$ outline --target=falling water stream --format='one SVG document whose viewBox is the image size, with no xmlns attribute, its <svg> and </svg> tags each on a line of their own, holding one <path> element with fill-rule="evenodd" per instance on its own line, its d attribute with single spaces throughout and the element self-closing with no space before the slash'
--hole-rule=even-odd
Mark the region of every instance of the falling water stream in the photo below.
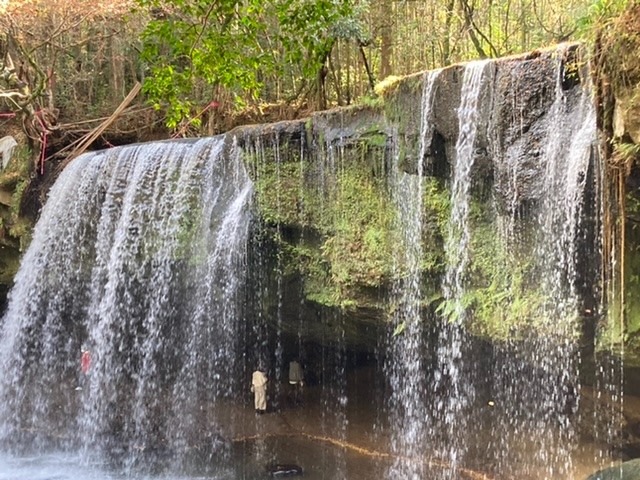
<svg viewBox="0 0 640 480">
<path fill-rule="evenodd" d="M 578 246 L 581 242 L 580 221 L 586 208 L 585 199 L 590 167 L 597 152 L 595 110 L 588 85 L 572 96 L 563 89 L 563 64 L 558 60 L 556 70 L 555 97 L 546 119 L 545 147 L 541 158 L 544 168 L 543 199 L 531 214 L 529 221 L 535 225 L 535 239 L 507 238 L 504 243 L 515 245 L 524 241 L 530 248 L 518 248 L 529 253 L 518 261 L 531 262 L 542 301 L 536 317 L 537 331 L 522 331 L 520 341 L 507 348 L 507 357 L 497 371 L 496 390 L 505 435 L 499 445 L 501 470 L 515 474 L 514 465 L 521 464 L 518 474 L 531 475 L 536 471 L 539 478 L 570 478 L 573 470 L 572 456 L 576 447 L 576 415 L 580 393 L 580 357 L 579 344 L 581 307 L 579 289 L 580 278 Z M 527 437 L 525 450 L 505 448 L 511 443 L 521 443 Z M 521 397 L 526 401 L 512 402 L 513 397 Z M 525 386 L 519 381 L 522 377 L 529 378 Z"/>
<path fill-rule="evenodd" d="M 425 362 L 424 327 L 426 322 L 422 314 L 421 264 L 423 256 L 422 234 L 423 224 L 423 175 L 426 144 L 431 132 L 430 118 L 435 82 L 440 71 L 433 71 L 425 74 L 421 106 L 421 128 L 417 164 L 417 176 L 402 172 L 399 162 L 400 156 L 397 147 L 394 156 L 391 189 L 398 213 L 397 230 L 401 236 L 399 244 L 403 247 L 397 250 L 399 258 L 394 260 L 397 282 L 393 288 L 394 317 L 388 341 L 390 352 L 385 370 L 391 386 L 389 409 L 393 417 L 391 421 L 397 426 L 392 433 L 392 451 L 398 456 L 387 476 L 394 478 L 419 479 L 424 477 L 425 471 L 424 464 L 418 460 L 426 449 L 428 424 L 424 421 L 428 417 L 425 399 L 428 391 Z"/>
<path fill-rule="evenodd" d="M 464 295 L 467 287 L 466 278 L 469 259 L 470 231 L 469 224 L 472 174 L 476 150 L 476 139 L 478 132 L 482 87 L 489 61 L 469 63 L 464 70 L 461 102 L 458 111 L 459 129 L 451 189 L 451 210 L 445 247 L 447 264 L 443 287 L 444 299 L 447 313 L 441 328 L 438 346 L 438 366 L 435 373 L 434 390 L 447 393 L 438 401 L 435 410 L 438 428 L 444 433 L 443 453 L 451 467 L 443 476 L 447 479 L 455 479 L 459 475 L 457 471 L 463 460 L 466 448 L 466 436 L 459 433 L 467 431 L 465 423 L 466 418 L 465 407 L 474 400 L 473 384 L 463 377 L 462 365 L 465 360 L 464 330 L 466 319 L 466 307 L 464 303 Z"/>
<path fill-rule="evenodd" d="M 223 136 L 189 143 L 153 144 L 116 149 L 80 157 L 67 169 L 53 188 L 12 293 L 3 326 L 0 359 L 4 373 L 0 381 L 1 437 L 12 444 L 20 440 L 43 446 L 52 443 L 62 449 L 81 447 L 124 454 L 127 462 L 137 462 L 140 452 L 159 452 L 159 456 L 175 454 L 183 458 L 203 444 L 215 450 L 218 432 L 202 426 L 218 425 L 214 405 L 238 394 L 228 375 L 240 375 L 243 346 L 239 340 L 240 303 L 249 223 L 252 186 L 234 148 L 225 153 Z M 91 351 L 91 367 L 86 379 L 77 371 L 81 347 Z"/>
</svg>

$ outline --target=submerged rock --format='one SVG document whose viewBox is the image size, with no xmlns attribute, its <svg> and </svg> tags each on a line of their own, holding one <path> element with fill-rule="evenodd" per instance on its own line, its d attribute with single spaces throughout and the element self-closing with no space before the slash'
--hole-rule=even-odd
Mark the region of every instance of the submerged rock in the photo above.
<svg viewBox="0 0 640 480">
<path fill-rule="evenodd" d="M 640 458 L 628 461 L 616 466 L 607 468 L 599 471 L 590 476 L 585 480 L 640 480 Z"/>
<path fill-rule="evenodd" d="M 290 477 L 295 476 L 300 476 L 303 474 L 303 470 L 300 466 L 293 464 L 275 464 L 269 465 L 266 469 L 269 476 L 276 478 Z"/>
</svg>

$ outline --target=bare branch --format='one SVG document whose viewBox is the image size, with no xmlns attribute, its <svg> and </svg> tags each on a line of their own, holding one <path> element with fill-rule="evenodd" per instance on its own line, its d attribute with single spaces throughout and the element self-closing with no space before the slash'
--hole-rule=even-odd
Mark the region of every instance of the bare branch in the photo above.
<svg viewBox="0 0 640 480">
<path fill-rule="evenodd" d="M 202 21 L 202 28 L 198 34 L 191 48 L 189 55 L 190 59 L 192 57 L 194 50 L 197 46 L 207 28 L 208 20 L 212 13 L 215 6 L 216 6 L 216 2 L 211 2 L 207 11 Z"/>
<path fill-rule="evenodd" d="M 23 99 L 29 98 L 28 97 L 28 95 L 26 95 L 18 91 L 0 91 L 0 98 L 5 98 L 5 99 L 17 97 Z"/>
<path fill-rule="evenodd" d="M 498 57 L 499 53 L 487 36 L 482 32 L 475 22 L 473 9 L 469 4 L 467 0 L 460 0 L 464 15 L 465 24 L 471 40 L 481 58 L 486 58 L 489 56 L 484 50 L 476 34 L 477 33 L 488 46 L 491 52 L 491 56 Z"/>
<path fill-rule="evenodd" d="M 67 32 L 71 30 L 75 29 L 87 20 L 91 16 L 87 14 L 73 23 L 68 25 L 63 29 L 64 22 L 61 23 L 55 31 L 46 39 L 42 41 L 31 49 L 28 54 L 33 54 L 37 50 L 50 43 L 55 39 Z"/>
</svg>

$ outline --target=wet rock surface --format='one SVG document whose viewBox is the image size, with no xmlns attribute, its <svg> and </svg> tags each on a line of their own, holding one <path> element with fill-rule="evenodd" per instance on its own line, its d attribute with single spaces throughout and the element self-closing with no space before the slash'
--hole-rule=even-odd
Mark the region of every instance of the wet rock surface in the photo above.
<svg viewBox="0 0 640 480">
<path fill-rule="evenodd" d="M 430 132 L 424 146 L 424 158 L 420 159 L 421 107 L 425 74 L 419 73 L 403 78 L 385 93 L 384 106 L 353 107 L 316 113 L 307 120 L 241 127 L 230 133 L 245 147 L 259 142 L 263 167 L 254 168 L 253 178 L 258 185 L 266 179 L 271 183 L 258 196 L 258 209 L 275 227 L 293 253 L 285 267 L 287 289 L 284 295 L 284 329 L 294 332 L 298 325 L 289 325 L 289 318 L 319 318 L 328 307 L 347 312 L 348 344 L 361 343 L 372 352 L 378 332 L 374 328 L 389 315 L 385 303 L 392 280 L 393 241 L 388 238 L 378 244 L 383 252 L 374 257 L 364 250 L 369 237 L 392 225 L 376 225 L 372 229 L 355 228 L 351 218 L 352 238 L 337 238 L 341 230 L 339 209 L 348 204 L 356 211 L 366 208 L 359 193 L 345 190 L 353 184 L 352 176 L 345 180 L 342 173 L 352 167 L 371 185 L 378 185 L 382 204 L 393 208 L 388 188 L 390 166 L 394 155 L 400 156 L 401 169 L 411 174 L 417 173 L 419 162 L 425 175 L 434 179 L 446 191 L 455 159 L 459 128 L 459 112 L 465 65 L 455 65 L 441 70 L 435 80 Z M 572 106 L 580 96 L 585 72 L 575 69 L 579 47 L 574 44 L 488 62 L 479 94 L 479 114 L 471 175 L 474 198 L 488 209 L 495 206 L 497 215 L 507 220 L 524 216 L 544 199 L 545 166 L 543 156 L 547 147 L 552 106 L 557 99 L 557 86 L 560 81 L 566 105 Z M 440 281 L 444 231 L 438 213 L 429 207 L 425 216 L 424 241 L 432 267 L 424 272 L 425 282 L 437 292 Z M 338 242 L 345 248 L 342 255 L 330 252 Z M 295 291 L 312 301 L 301 306 Z M 336 262 L 347 257 L 354 260 L 340 265 Z M 366 271 L 367 265 L 376 266 L 372 275 Z M 310 321 L 309 330 L 320 325 Z M 564 56 L 559 69 L 557 56 Z M 371 222 L 363 215 L 362 224 Z M 268 178 L 260 169 L 274 176 Z"/>
<path fill-rule="evenodd" d="M 443 219 L 446 213 L 447 184 L 455 160 L 464 65 L 444 69 L 437 79 L 432 132 L 420 159 L 420 107 L 424 76 L 420 74 L 406 78 L 389 94 L 384 108 L 366 107 L 319 112 L 306 120 L 241 127 L 227 134 L 225 148 L 243 147 L 254 181 L 268 203 L 258 204 L 258 234 L 250 240 L 254 257 L 242 265 L 253 276 L 245 289 L 266 292 L 254 309 L 242 310 L 240 337 L 247 344 L 228 358 L 245 362 L 234 370 L 235 379 L 258 354 L 272 355 L 276 364 L 298 349 L 306 349 L 315 376 L 303 407 L 293 407 L 281 396 L 287 384 L 274 380 L 276 405 L 268 414 L 255 416 L 252 409 L 226 391 L 218 403 L 191 405 L 197 413 L 194 428 L 181 446 L 200 459 L 210 457 L 212 452 L 252 459 L 253 467 L 277 462 L 283 466 L 300 464 L 311 478 L 332 478 L 356 464 L 351 479 L 374 479 L 375 471 L 392 460 L 382 425 L 391 421 L 383 401 L 371 402 L 373 390 L 384 396 L 390 386 L 366 373 L 365 389 L 344 392 L 353 385 L 344 380 L 347 359 L 380 355 L 390 316 L 397 306 L 388 303 L 394 273 L 391 266 L 401 245 L 386 231 L 393 229 L 387 173 L 392 155 L 400 156 L 403 171 L 416 174 L 421 161 L 433 195 L 421 239 L 432 255 L 422 263 L 425 295 L 420 314 L 429 321 L 435 320 L 443 268 Z M 570 104 L 581 87 L 575 77 L 558 79 L 554 53 L 549 51 L 492 62 L 480 91 L 478 132 L 473 149 L 473 194 L 479 202 L 495 199 L 499 215 L 511 216 L 544 197 L 542 157 L 549 113 L 559 79 Z M 511 418 L 501 405 L 478 395 L 478 402 L 470 408 L 476 437 L 465 478 L 478 478 L 495 466 L 486 463 L 492 443 L 499 444 L 493 423 L 501 410 L 503 418 Z M 113 455 L 124 456 L 139 448 L 155 461 L 185 454 L 166 448 L 168 435 L 163 437 L 161 424 L 154 426 L 159 411 L 177 411 L 157 405 L 148 410 L 148 443 L 113 442 Z M 519 430 L 514 432 L 513 458 L 525 458 L 533 447 Z M 581 444 L 586 460 L 580 463 L 579 474 L 593 471 L 594 448 Z M 128 420 L 113 414 L 113 437 L 126 437 Z M 436 454 L 429 464 L 434 471 L 448 468 Z M 636 421 L 629 420 L 628 431 L 637 428 Z M 135 241 L 140 231 L 128 229 Z M 317 462 L 319 449 L 327 455 Z M 231 373 L 225 363 L 222 375 Z M 297 457 L 296 447 L 306 452 Z M 210 378 L 203 381 L 208 392 Z M 435 333 L 425 328 L 425 337 Z M 219 432 L 208 431 L 213 424 Z"/>
<path fill-rule="evenodd" d="M 587 480 L 640 480 L 640 459 L 635 459 L 599 471 L 588 477 Z"/>
</svg>

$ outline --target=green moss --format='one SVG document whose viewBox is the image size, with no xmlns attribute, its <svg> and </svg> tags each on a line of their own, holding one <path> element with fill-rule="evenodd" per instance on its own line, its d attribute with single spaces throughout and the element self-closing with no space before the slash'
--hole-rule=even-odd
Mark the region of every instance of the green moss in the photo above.
<svg viewBox="0 0 640 480">
<path fill-rule="evenodd" d="M 367 143 L 370 146 L 374 148 L 382 148 L 386 147 L 388 138 L 387 134 L 378 126 L 374 126 L 365 132 L 362 136 L 362 141 Z"/>
<path fill-rule="evenodd" d="M 19 182 L 29 182 L 33 167 L 31 151 L 27 148 L 22 146 L 17 146 L 14 150 L 12 158 L 5 169 L 0 174 L 0 187 L 13 187 Z"/>
<path fill-rule="evenodd" d="M 339 173 L 336 197 L 327 213 L 332 219 L 332 231 L 322 246 L 323 257 L 330 263 L 332 281 L 342 289 L 348 288 L 354 285 L 379 286 L 385 277 L 389 276 L 391 266 L 389 260 L 391 249 L 389 233 L 394 212 L 389 208 L 390 200 L 381 181 L 377 181 L 357 166 L 349 166 Z"/>
<path fill-rule="evenodd" d="M 23 217 L 19 217 L 11 224 L 8 230 L 9 234 L 13 237 L 19 239 L 19 251 L 24 252 L 29 244 L 31 240 L 31 236 L 33 229 L 33 222 L 29 219 Z"/>
<path fill-rule="evenodd" d="M 379 95 L 370 96 L 372 95 L 365 95 L 358 100 L 359 105 L 371 108 L 380 108 L 384 106 L 384 98 Z"/>
<path fill-rule="evenodd" d="M 33 166 L 31 151 L 27 148 L 19 146 L 14 152 L 13 158 L 7 167 L 0 175 L 0 186 L 5 191 L 10 193 L 10 205 L 0 205 L 0 210 L 3 210 L 2 217 L 2 236 L 6 244 L 16 248 L 19 252 L 25 250 L 30 241 L 34 222 L 31 218 L 22 215 L 22 206 L 24 197 L 30 186 Z M 10 264 L 14 267 L 13 262 L 4 262 Z"/>
<path fill-rule="evenodd" d="M 30 242 L 34 223 L 33 219 L 25 215 L 22 208 L 25 196 L 31 184 L 33 164 L 32 152 L 28 148 L 21 146 L 17 146 L 13 153 L 12 159 L 7 166 L 0 174 L 0 194 L 1 198 L 0 209 L 0 284 L 11 285 L 14 277 L 18 270 L 21 253 L 25 250 Z"/>
<path fill-rule="evenodd" d="M 384 111 L 387 121 L 391 124 L 396 125 L 399 131 L 403 132 L 410 130 L 409 123 L 420 118 L 419 112 L 421 107 L 420 103 L 424 78 L 423 74 L 415 74 L 410 76 L 404 77 L 390 84 L 382 92 L 382 97 L 384 101 Z"/>
<path fill-rule="evenodd" d="M 403 77 L 395 76 L 392 75 L 387 77 L 375 85 L 374 90 L 377 96 L 381 96 L 388 95 L 397 88 L 399 83 Z"/>
<path fill-rule="evenodd" d="M 616 275 L 608 287 L 607 308 L 605 318 L 601 320 L 597 340 L 599 349 L 611 351 L 625 355 L 625 362 L 630 365 L 640 365 L 640 298 L 637 293 L 640 289 L 640 225 L 636 219 L 640 218 L 640 197 L 636 191 L 632 190 L 626 195 L 626 225 L 624 247 L 624 279 L 622 284 L 620 277 Z M 620 293 L 624 284 L 624 294 Z"/>
<path fill-rule="evenodd" d="M 308 167 L 308 161 L 279 163 L 265 159 L 259 159 L 253 155 L 248 157 L 255 186 L 260 215 L 267 224 L 274 225 L 278 224 L 307 226 L 313 222 L 313 211 L 304 208 L 305 201 L 313 197 L 313 192 L 304 186 L 301 179 L 302 171 Z"/>
<path fill-rule="evenodd" d="M 612 302 L 612 307 L 604 334 L 607 347 L 614 345 L 621 345 L 622 341 L 626 342 L 626 353 L 627 359 L 635 364 L 640 364 L 640 298 L 637 293 L 640 289 L 640 225 L 632 221 L 627 221 L 625 248 L 624 297 L 624 311 L 621 315 L 619 302 Z M 640 218 L 640 198 L 632 193 L 627 196 L 626 209 L 627 218 Z M 620 286 L 616 286 L 613 294 L 619 297 Z M 620 324 L 619 318 L 624 318 L 624 325 Z"/>
<path fill-rule="evenodd" d="M 546 298 L 536 277 L 531 252 L 525 247 L 518 247 L 497 233 L 497 227 L 493 218 L 493 212 L 480 202 L 473 201 L 471 208 L 471 236 L 469 250 L 469 261 L 465 292 L 462 304 L 466 311 L 470 329 L 476 335 L 490 338 L 495 341 L 505 341 L 524 337 L 529 331 L 549 331 L 554 327 L 540 314 Z M 445 304 L 440 307 L 441 313 L 446 316 L 455 314 L 454 306 Z"/>
<path fill-rule="evenodd" d="M 358 141 L 332 152 L 317 150 L 317 156 L 306 155 L 301 160 L 296 148 L 282 145 L 278 148 L 287 149 L 277 159 L 272 149 L 264 149 L 257 154 L 253 151 L 246 157 L 255 185 L 258 210 L 266 224 L 306 232 L 298 239 L 288 239 L 291 247 L 287 249 L 286 263 L 295 266 L 302 276 L 307 299 L 327 306 L 349 308 L 366 303 L 361 292 L 363 288 L 378 288 L 388 279 L 391 269 L 391 242 L 389 236 L 394 214 L 384 175 L 384 150 L 387 137 L 377 129 L 373 128 Z M 304 238 L 314 238 L 313 242 L 302 244 Z M 272 229 L 275 236 L 282 229 Z M 322 139 L 315 140 L 322 145 Z"/>
</svg>

